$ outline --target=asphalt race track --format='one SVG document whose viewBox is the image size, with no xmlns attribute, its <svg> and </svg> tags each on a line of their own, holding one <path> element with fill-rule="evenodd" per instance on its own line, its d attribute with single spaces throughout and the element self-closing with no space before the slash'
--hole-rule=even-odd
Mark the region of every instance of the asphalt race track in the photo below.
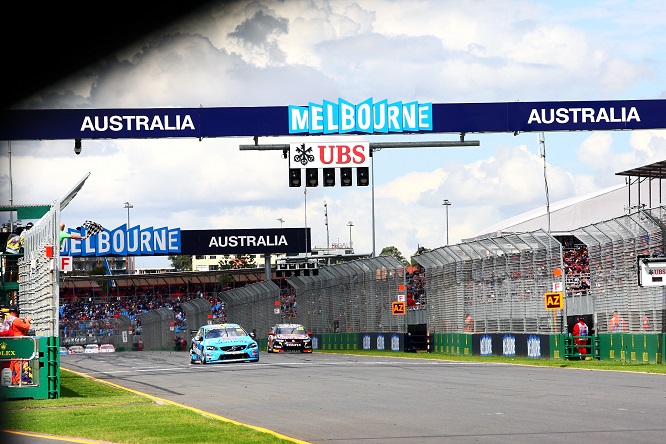
<svg viewBox="0 0 666 444">
<path fill-rule="evenodd" d="M 186 352 L 143 352 L 67 355 L 61 357 L 62 367 L 254 426 L 263 427 L 293 438 L 314 443 L 527 443 L 558 443 L 576 441 L 614 443 L 638 442 L 653 443 L 666 441 L 666 376 L 646 374 L 423 360 L 408 357 L 386 358 L 315 353 L 311 355 L 262 353 L 259 363 L 191 364 Z"/>
</svg>

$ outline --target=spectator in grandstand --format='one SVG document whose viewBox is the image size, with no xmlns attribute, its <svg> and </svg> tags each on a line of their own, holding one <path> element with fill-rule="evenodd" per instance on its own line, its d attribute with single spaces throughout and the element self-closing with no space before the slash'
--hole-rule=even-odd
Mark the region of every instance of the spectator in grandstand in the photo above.
<svg viewBox="0 0 666 444">
<path fill-rule="evenodd" d="M 408 307 L 412 307 L 417 305 L 416 302 L 413 297 L 412 293 L 408 293 L 407 298 L 407 305 Z"/>
<path fill-rule="evenodd" d="M 563 253 L 563 259 L 565 275 L 566 292 L 575 296 L 585 296 L 590 287 L 589 260 L 587 246 L 582 245 L 568 247 Z"/>
<path fill-rule="evenodd" d="M 574 326 L 572 334 L 574 338 L 573 343 L 577 345 L 576 350 L 580 357 L 580 359 L 584 359 L 587 354 L 587 347 L 579 347 L 582 346 L 586 346 L 588 342 L 589 329 L 587 325 L 582 317 L 578 317 L 577 322 Z"/>
<path fill-rule="evenodd" d="M 617 310 L 615 310 L 610 320 L 609 319 L 608 331 L 610 332 L 627 331 L 627 324 L 624 318 L 620 316 Z"/>
<path fill-rule="evenodd" d="M 65 239 L 69 238 L 74 239 L 86 239 L 87 237 L 77 233 L 69 233 L 65 231 L 65 223 L 61 221 L 60 226 L 60 232 L 59 237 L 60 241 L 60 245 L 61 247 Z"/>
<path fill-rule="evenodd" d="M 423 267 L 417 265 L 410 273 L 409 271 L 406 273 L 407 291 L 411 293 L 416 305 L 426 305 L 425 282 L 425 275 Z"/>
<path fill-rule="evenodd" d="M 464 324 L 464 331 L 467 333 L 472 333 L 474 330 L 474 326 L 473 319 L 469 313 L 468 311 L 465 315 Z"/>
<path fill-rule="evenodd" d="M 10 336 L 18 337 L 25 336 L 30 329 L 31 316 L 27 316 L 22 319 L 18 317 L 20 312 L 18 306 L 12 306 L 9 310 L 9 315 L 6 321 L 9 325 L 10 332 L 11 332 Z M 15 385 L 19 384 L 21 377 L 22 368 L 21 364 L 21 360 L 15 359 L 10 361 L 10 367 L 12 375 L 12 384 Z"/>
</svg>

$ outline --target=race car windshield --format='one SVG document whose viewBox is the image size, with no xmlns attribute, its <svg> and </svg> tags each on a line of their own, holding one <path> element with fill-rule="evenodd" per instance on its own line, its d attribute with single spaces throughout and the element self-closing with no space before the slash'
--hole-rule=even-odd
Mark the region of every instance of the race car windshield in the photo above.
<svg viewBox="0 0 666 444">
<path fill-rule="evenodd" d="M 287 335 L 290 334 L 305 334 L 305 331 L 303 327 L 281 327 L 283 328 L 278 328 L 277 334 Z"/>
<path fill-rule="evenodd" d="M 241 330 L 241 331 L 231 328 L 227 328 L 225 329 L 222 328 L 218 329 L 212 329 L 208 331 L 206 337 L 209 338 L 222 338 L 229 337 L 246 336 L 245 332 Z"/>
</svg>

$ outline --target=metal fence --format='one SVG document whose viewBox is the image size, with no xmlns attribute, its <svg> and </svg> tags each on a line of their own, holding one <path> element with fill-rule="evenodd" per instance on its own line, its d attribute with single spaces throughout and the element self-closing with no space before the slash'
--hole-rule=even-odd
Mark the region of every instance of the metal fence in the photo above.
<svg viewBox="0 0 666 444">
<path fill-rule="evenodd" d="M 117 348 L 128 349 L 137 349 L 138 342 L 142 341 L 142 348 L 153 350 L 166 350 L 174 347 L 176 338 L 181 338 L 189 341 L 191 332 L 211 321 L 211 304 L 206 298 L 197 298 L 179 304 L 183 314 L 183 320 L 177 319 L 175 310 L 165 307 L 145 312 L 131 318 L 123 315 L 115 317 L 101 319 L 68 321 L 60 324 L 60 332 L 61 344 L 66 346 L 77 345 L 111 343 Z"/>
<path fill-rule="evenodd" d="M 397 316 L 392 313 L 392 303 L 406 297 L 406 269 L 398 259 L 388 256 L 357 260 L 320 268 L 308 276 L 292 276 L 286 280 L 293 287 L 282 291 L 273 281 L 265 281 L 218 294 L 226 306 L 226 321 L 239 324 L 262 339 L 273 324 L 286 322 L 301 323 L 314 333 L 405 332 L 409 323 L 427 323 L 428 332 L 517 333 L 559 333 L 567 331 L 567 319 L 577 315 L 591 316 L 595 332 L 608 332 L 611 314 L 615 311 L 627 321 L 627 332 L 663 332 L 666 301 L 666 287 L 638 287 L 637 257 L 641 256 L 664 257 L 666 210 L 661 207 L 630 214 L 577 229 L 571 232 L 586 248 L 589 269 L 578 275 L 566 275 L 562 244 L 553 236 L 542 230 L 526 233 L 514 233 L 445 246 L 417 255 L 413 259 L 425 269 L 425 303 L 413 311 L 420 316 Z M 32 229 L 26 256 L 20 264 L 22 308 L 38 315 L 40 330 L 57 323 L 57 307 L 44 294 L 59 294 L 45 289 L 58 287 L 42 255 L 45 242 L 55 237 L 58 214 L 54 213 Z M 174 335 L 170 328 L 174 320 L 172 310 L 160 309 L 140 316 L 146 348 L 171 347 Z M 211 320 L 211 303 L 203 298 L 183 303 L 188 330 L 194 330 Z M 543 295 L 556 290 L 565 292 L 565 311 L 547 310 Z M 566 291 L 577 280 L 589 281 L 589 288 Z M 30 261 L 44 263 L 41 267 L 31 266 Z"/>
<path fill-rule="evenodd" d="M 56 203 L 51 208 L 31 229 L 25 232 L 24 255 L 19 260 L 19 294 L 16 302 L 20 306 L 21 316 L 29 315 L 32 317 L 31 328 L 37 336 L 57 336 L 59 329 L 59 283 L 57 261 L 59 261 L 59 234 L 60 204 Z M 46 257 L 46 247 L 51 247 L 52 257 Z"/>
<path fill-rule="evenodd" d="M 664 234 L 666 215 L 664 206 L 649 210 L 643 210 L 624 216 L 594 224 L 575 230 L 571 233 L 588 246 L 590 288 L 585 298 L 579 301 L 571 297 L 571 303 L 580 305 L 579 312 L 586 311 L 594 314 L 595 331 L 608 333 L 613 311 L 617 311 L 620 318 L 624 319 L 630 332 L 663 332 L 665 307 L 665 287 L 638 287 L 638 268 L 637 256 L 664 257 Z"/>
<path fill-rule="evenodd" d="M 19 295 L 13 303 L 19 305 L 22 315 L 28 315 L 32 316 L 31 329 L 36 336 L 57 336 L 59 332 L 59 298 L 60 238 L 60 213 L 71 201 L 81 189 L 90 174 L 88 173 L 63 197 L 55 201 L 48 212 L 29 230 L 25 232 L 24 249 L 24 255 L 19 260 Z"/>
<path fill-rule="evenodd" d="M 392 302 L 397 302 L 400 295 L 405 296 L 405 267 L 399 260 L 391 256 L 380 256 L 375 258 L 352 261 L 319 269 L 316 276 L 292 276 L 287 281 L 295 288 L 297 307 L 295 321 L 304 325 L 315 334 L 346 332 L 405 332 L 404 316 L 396 316 L 392 314 Z"/>
<path fill-rule="evenodd" d="M 196 331 L 203 325 L 207 324 L 211 317 L 211 305 L 210 301 L 203 297 L 190 300 L 182 303 L 181 307 L 185 317 L 186 330 L 179 335 L 189 340 L 192 331 Z"/>
<path fill-rule="evenodd" d="M 553 291 L 553 284 L 562 278 L 553 277 L 553 270 L 562 268 L 562 246 L 556 239 L 541 230 L 530 233 L 521 233 L 483 239 L 442 247 L 418 255 L 413 258 L 425 269 L 430 332 L 494 332 L 553 333 L 559 331 L 562 323 L 545 308 L 544 293 Z M 465 329 L 465 318 L 472 322 Z"/>
<path fill-rule="evenodd" d="M 66 326 L 61 324 L 60 329 L 60 344 L 64 346 L 94 344 L 98 345 L 106 343 L 113 344 L 116 348 L 131 349 L 132 345 L 132 337 L 130 334 L 131 319 L 126 316 L 120 316 L 116 318 L 109 318 L 100 320 L 82 321 L 78 321 L 73 325 Z"/>
<path fill-rule="evenodd" d="M 273 281 L 265 281 L 220 293 L 219 297 L 226 303 L 226 321 L 232 323 L 237 323 L 250 332 L 254 332 L 257 338 L 264 337 L 272 326 L 276 323 L 282 322 L 282 308 L 280 304 L 280 289 Z"/>
<path fill-rule="evenodd" d="M 138 315 L 141 326 L 141 339 L 143 343 L 143 348 L 155 350 L 160 349 L 167 349 L 175 345 L 173 341 L 175 337 L 174 329 L 174 311 L 167 308 L 161 308 L 149 311 Z"/>
</svg>

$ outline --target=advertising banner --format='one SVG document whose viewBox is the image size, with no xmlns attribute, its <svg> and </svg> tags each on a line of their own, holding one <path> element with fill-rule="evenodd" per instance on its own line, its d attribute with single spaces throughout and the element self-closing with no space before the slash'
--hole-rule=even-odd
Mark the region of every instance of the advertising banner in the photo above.
<svg viewBox="0 0 666 444">
<path fill-rule="evenodd" d="M 194 138 L 314 135 L 337 134 L 383 135 L 394 133 L 417 134 L 440 133 L 482 133 L 661 129 L 666 128 L 666 99 L 639 100 L 479 103 L 462 103 L 440 104 L 369 99 L 355 104 L 340 98 L 335 101 L 312 102 L 303 106 L 297 105 L 262 107 L 190 108 L 108 109 L 24 110 L 0 110 L 0 140 L 164 138 L 190 137 Z"/>
<path fill-rule="evenodd" d="M 182 230 L 180 228 L 154 227 L 143 228 L 136 226 L 127 229 L 126 224 L 111 230 L 107 229 L 85 240 L 67 238 L 61 246 L 60 255 L 73 257 L 90 256 L 104 257 L 109 256 L 190 255 L 202 255 L 231 254 L 235 255 L 250 254 L 291 253 L 295 254 L 311 252 L 310 228 L 246 229 Z"/>
</svg>

